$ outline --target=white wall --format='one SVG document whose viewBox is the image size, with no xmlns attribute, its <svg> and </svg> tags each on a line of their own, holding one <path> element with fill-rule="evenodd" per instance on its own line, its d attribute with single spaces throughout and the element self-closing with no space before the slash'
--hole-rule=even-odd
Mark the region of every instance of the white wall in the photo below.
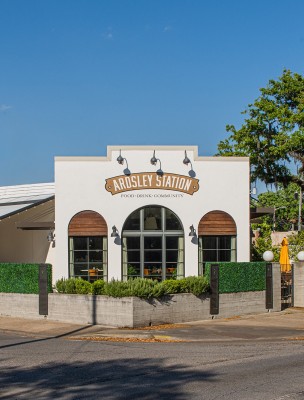
<svg viewBox="0 0 304 400">
<path fill-rule="evenodd" d="M 54 280 L 68 276 L 68 225 L 71 218 L 77 213 L 84 210 L 92 210 L 101 214 L 107 222 L 108 228 L 108 274 L 109 278 L 121 279 L 121 246 L 114 243 L 111 233 L 111 228 L 114 224 L 120 233 L 125 220 L 135 209 L 148 205 L 159 205 L 169 208 L 178 215 L 182 222 L 185 233 L 185 272 L 186 276 L 198 274 L 198 249 L 189 236 L 189 227 L 193 224 L 196 229 L 201 218 L 211 210 L 221 210 L 230 214 L 235 220 L 237 227 L 237 261 L 249 261 L 250 255 L 249 214 L 249 160 L 245 158 L 223 158 L 215 157 L 197 158 L 197 147 L 187 147 L 187 154 L 191 161 L 200 186 L 199 191 L 191 195 L 168 190 L 147 189 L 134 191 L 113 195 L 105 190 L 105 179 L 114 177 L 123 174 L 123 170 L 126 166 L 119 165 L 116 160 L 119 154 L 119 147 L 108 149 L 108 157 L 56 157 L 55 162 L 56 232 L 56 253 L 54 273 Z M 159 167 L 152 166 L 149 162 L 156 148 L 156 157 L 161 160 L 163 171 L 187 176 L 190 166 L 183 165 L 185 147 L 173 147 L 164 147 L 137 148 L 121 147 L 123 157 L 127 159 L 129 168 L 132 173 L 145 172 L 155 172 Z M 175 195 L 180 193 L 180 197 L 160 197 L 164 195 Z M 151 198 L 143 198 L 142 195 L 151 195 Z"/>
</svg>

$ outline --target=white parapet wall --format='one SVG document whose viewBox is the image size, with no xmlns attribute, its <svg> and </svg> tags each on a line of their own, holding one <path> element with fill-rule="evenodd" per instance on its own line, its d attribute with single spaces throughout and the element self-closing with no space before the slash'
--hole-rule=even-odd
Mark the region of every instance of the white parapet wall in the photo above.
<svg viewBox="0 0 304 400">
<path fill-rule="evenodd" d="M 164 297 L 160 300 L 145 300 L 134 297 L 116 298 L 105 296 L 49 294 L 48 316 L 39 315 L 39 296 L 27 294 L 12 294 L 0 293 L 0 315 L 33 319 L 41 319 L 45 318 L 54 321 L 68 322 L 78 324 L 93 324 L 117 327 L 136 327 L 154 325 L 164 323 L 173 323 L 197 321 L 213 318 L 224 318 L 249 314 L 264 313 L 270 311 L 265 308 L 265 291 L 258 292 L 246 292 L 226 294 L 220 294 L 219 301 L 219 314 L 215 316 L 210 315 L 210 299 L 209 295 L 198 297 L 191 294 L 178 294 Z M 280 311 L 275 309 L 272 311 Z"/>
</svg>

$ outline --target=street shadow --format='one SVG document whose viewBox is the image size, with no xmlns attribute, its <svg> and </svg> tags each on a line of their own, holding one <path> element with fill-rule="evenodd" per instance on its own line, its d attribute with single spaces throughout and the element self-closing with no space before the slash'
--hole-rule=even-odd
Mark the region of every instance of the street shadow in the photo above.
<svg viewBox="0 0 304 400">
<path fill-rule="evenodd" d="M 78 332 L 80 332 L 87 329 L 93 325 L 88 325 L 83 327 L 82 327 L 59 335 L 36 339 L 29 339 L 21 342 L 4 345 L 0 346 L 0 349 L 2 349 L 10 347 L 15 347 L 20 345 L 29 344 L 37 342 L 41 342 L 50 340 L 55 339 L 66 337 Z M 18 335 L 18 333 L 15 334 Z M 19 334 L 20 336 L 20 331 Z"/>
<path fill-rule="evenodd" d="M 145 400 L 166 399 L 183 400 L 187 399 L 186 387 L 190 384 L 198 385 L 206 381 L 216 381 L 215 374 L 208 371 L 204 371 L 203 368 L 197 369 L 181 364 L 167 365 L 165 359 L 135 358 L 91 362 L 50 363 L 36 366 L 32 368 L 11 367 L 1 368 L 0 383 L 2 390 L 1 399 L 28 399 L 32 398 L 55 399 L 113 399 L 117 400 L 140 399 Z"/>
</svg>

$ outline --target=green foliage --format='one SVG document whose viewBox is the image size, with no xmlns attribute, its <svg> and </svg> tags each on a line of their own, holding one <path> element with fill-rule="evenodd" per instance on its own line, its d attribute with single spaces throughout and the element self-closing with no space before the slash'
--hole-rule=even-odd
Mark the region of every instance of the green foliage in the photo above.
<svg viewBox="0 0 304 400">
<path fill-rule="evenodd" d="M 75 294 L 84 294 L 105 295 L 118 298 L 132 296 L 143 298 L 159 298 L 167 294 L 182 293 L 192 293 L 197 296 L 209 290 L 209 284 L 206 277 L 188 277 L 180 280 L 176 280 L 172 279 L 161 282 L 154 280 L 137 278 L 126 281 L 119 281 L 113 280 L 107 283 L 101 280 L 97 280 L 92 284 L 79 278 L 61 279 L 57 281 L 55 286 L 58 292 L 58 293 Z"/>
<path fill-rule="evenodd" d="M 277 81 L 271 79 L 266 87 L 260 89 L 260 95 L 248 108 L 244 113 L 248 116 L 239 130 L 232 125 L 227 125 L 226 130 L 231 134 L 228 139 L 221 141 L 218 145 L 218 154 L 225 156 L 249 156 L 252 167 L 252 181 L 259 179 L 267 184 L 276 184 L 281 182 L 285 185 L 292 181 L 303 186 L 304 158 L 304 78 L 298 74 L 285 69 Z M 292 160 L 299 165 L 298 175 L 294 175 L 288 165 Z"/>
<path fill-rule="evenodd" d="M 92 294 L 92 287 L 93 285 L 89 282 L 80 278 L 77 278 L 75 282 L 75 289 L 77 294 Z"/>
<path fill-rule="evenodd" d="M 101 279 L 94 281 L 94 283 L 92 285 L 92 294 L 96 295 L 100 295 L 104 294 L 104 290 L 105 282 L 102 280 Z"/>
<path fill-rule="evenodd" d="M 289 245 L 288 247 L 289 249 L 289 256 L 291 260 L 297 261 L 297 255 L 299 252 L 304 250 L 304 231 L 301 231 L 297 233 L 299 234 L 291 235 L 290 235 L 287 237 Z"/>
<path fill-rule="evenodd" d="M 266 207 L 272 207 L 274 211 L 274 215 L 272 216 L 265 217 L 265 222 L 270 226 L 273 231 L 286 231 L 291 230 L 293 224 L 297 225 L 298 215 L 298 211 L 299 201 L 295 198 L 295 194 L 299 191 L 298 185 L 294 183 L 290 183 L 285 189 L 282 184 L 278 184 L 278 189 L 274 192 L 270 191 L 260 194 L 257 199 L 257 206 Z"/>
<path fill-rule="evenodd" d="M 39 264 L 24 264 L 4 263 L 0 263 L 0 292 L 7 293 L 16 293 L 35 294 L 39 294 Z M 48 263 L 47 267 L 48 283 L 48 292 L 52 292 L 52 267 Z"/>
<path fill-rule="evenodd" d="M 272 251 L 274 255 L 274 261 L 279 261 L 279 248 L 272 245 L 271 233 L 272 226 L 267 223 L 266 217 L 262 217 L 265 219 L 263 223 L 259 224 L 253 224 L 252 229 L 256 229 L 258 227 L 260 230 L 259 234 L 261 235 L 258 238 L 254 240 L 251 250 L 251 256 L 252 261 L 263 261 L 263 253 L 268 250 Z"/>
<path fill-rule="evenodd" d="M 233 262 L 227 263 L 217 263 L 219 266 L 219 293 L 231 293 L 253 291 L 261 291 L 266 289 L 266 262 L 243 262 L 237 263 Z M 211 263 L 207 263 L 205 267 L 205 275 L 210 278 Z"/>
</svg>

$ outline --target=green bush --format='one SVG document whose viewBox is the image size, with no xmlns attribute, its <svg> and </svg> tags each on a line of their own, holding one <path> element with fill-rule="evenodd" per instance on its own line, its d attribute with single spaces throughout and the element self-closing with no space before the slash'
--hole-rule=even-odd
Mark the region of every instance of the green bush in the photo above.
<svg viewBox="0 0 304 400">
<path fill-rule="evenodd" d="M 95 295 L 102 295 L 104 294 L 104 290 L 105 282 L 103 280 L 99 279 L 99 280 L 94 281 L 92 285 L 92 294 Z"/>
<path fill-rule="evenodd" d="M 154 280 L 139 278 L 131 279 L 127 281 L 119 281 L 113 280 L 107 283 L 102 280 L 97 280 L 92 284 L 87 281 L 77 278 L 61 279 L 57 281 L 55 287 L 59 293 L 74 294 L 82 294 L 105 295 L 118 298 L 132 296 L 143 298 L 160 298 L 166 294 L 183 293 L 192 293 L 198 296 L 207 291 L 208 291 L 209 287 L 208 281 L 206 277 L 190 277 L 179 280 L 172 279 L 161 282 Z"/>
<path fill-rule="evenodd" d="M 219 293 L 231 293 L 253 291 L 261 291 L 266 289 L 266 262 L 228 262 L 226 263 L 213 263 L 219 265 Z M 210 273 L 211 263 L 206 263 L 205 270 L 205 276 L 210 277 Z"/>
<path fill-rule="evenodd" d="M 182 280 L 169 279 L 162 282 L 162 285 L 164 289 L 166 294 L 182 293 L 181 292 L 181 282 Z"/>
<path fill-rule="evenodd" d="M 75 285 L 76 293 L 79 294 L 92 294 L 92 284 L 89 282 L 80 278 L 78 278 L 77 280 L 76 278 Z"/>
<path fill-rule="evenodd" d="M 104 284 L 104 294 L 113 297 L 126 297 L 131 296 L 131 291 L 128 282 L 131 282 L 129 281 L 126 282 L 122 281 L 117 281 L 113 280 Z"/>
<path fill-rule="evenodd" d="M 55 285 L 55 289 L 56 289 L 58 293 L 66 293 L 66 279 L 62 278 L 57 281 L 56 281 Z"/>
<path fill-rule="evenodd" d="M 65 285 L 65 293 L 70 294 L 77 294 L 76 287 L 76 278 L 70 278 L 66 280 Z"/>
<path fill-rule="evenodd" d="M 30 264 L 0 263 L 0 292 L 5 293 L 14 293 L 35 294 L 39 294 L 39 264 Z M 48 292 L 52 292 L 52 266 L 49 264 L 47 264 L 47 278 Z"/>
</svg>

